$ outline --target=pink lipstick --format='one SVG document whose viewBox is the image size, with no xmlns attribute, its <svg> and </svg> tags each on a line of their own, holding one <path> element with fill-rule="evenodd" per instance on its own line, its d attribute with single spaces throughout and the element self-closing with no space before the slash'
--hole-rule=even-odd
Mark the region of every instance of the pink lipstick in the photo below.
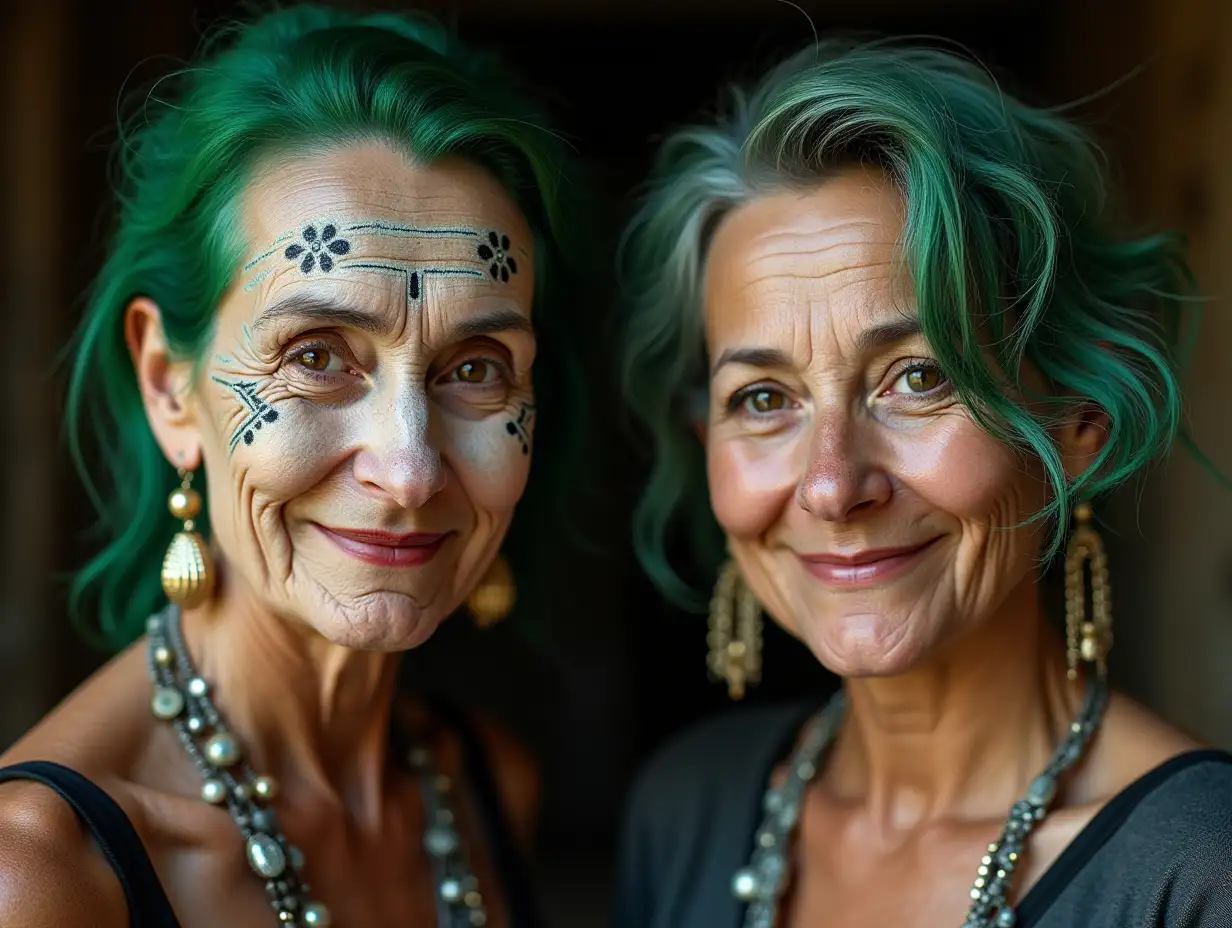
<svg viewBox="0 0 1232 928">
<path fill-rule="evenodd" d="M 421 565 L 430 560 L 441 548 L 449 533 L 398 533 L 383 531 L 335 528 L 317 525 L 321 532 L 343 551 L 365 562 L 386 567 L 405 567 Z"/>
</svg>

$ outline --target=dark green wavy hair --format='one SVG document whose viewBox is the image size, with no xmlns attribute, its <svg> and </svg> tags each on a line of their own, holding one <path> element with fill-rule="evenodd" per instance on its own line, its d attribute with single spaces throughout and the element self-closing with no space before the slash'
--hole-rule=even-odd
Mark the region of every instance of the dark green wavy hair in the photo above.
<svg viewBox="0 0 1232 928">
<path fill-rule="evenodd" d="M 461 45 L 451 34 L 426 18 L 405 14 L 369 14 L 307 5 L 287 7 L 221 30 L 204 46 L 200 59 L 142 97 L 132 120 L 122 128 L 116 163 L 117 222 L 103 266 L 93 287 L 72 356 L 66 420 L 71 457 L 100 516 L 101 549 L 71 580 L 70 604 L 77 626 L 115 648 L 134 640 L 163 598 L 158 577 L 162 553 L 176 528 L 165 506 L 176 479 L 148 427 L 122 328 L 126 305 L 138 295 L 158 303 L 170 346 L 183 357 L 197 358 L 210 338 L 217 305 L 251 243 L 243 242 L 238 210 L 241 193 L 264 157 L 363 141 L 382 141 L 425 161 L 452 155 L 472 160 L 492 172 L 520 207 L 534 232 L 537 267 L 534 318 L 540 348 L 535 370 L 539 458 L 510 537 L 532 531 L 531 522 L 556 500 L 559 481 L 544 468 L 568 466 L 562 443 L 576 437 L 577 410 L 561 407 L 583 396 L 562 348 L 568 321 L 562 312 L 575 269 L 565 263 L 563 251 L 577 197 L 565 148 L 500 64 Z M 509 545 L 515 573 L 531 558 L 524 545 Z"/>
<path fill-rule="evenodd" d="M 652 441 L 654 456 L 648 485 L 635 514 L 635 550 L 654 581 L 678 602 L 696 604 L 697 597 L 668 560 L 669 538 L 678 531 L 708 569 L 722 552 L 707 496 L 703 450 L 692 428 L 693 394 L 705 387 L 706 373 L 700 293 L 710 235 L 726 212 L 766 192 L 816 183 L 853 164 L 873 165 L 885 171 L 906 199 L 906 220 L 899 251 L 905 278 L 913 282 L 922 330 L 960 396 L 983 428 L 1040 460 L 1053 490 L 1044 517 L 1055 525 L 1045 557 L 1059 546 L 1072 505 L 1111 489 L 1166 452 L 1179 432 L 1182 405 L 1177 372 L 1185 313 L 1195 303 L 1180 241 L 1171 235 L 1130 236 L 1106 204 L 1106 168 L 1092 138 L 1061 113 L 1024 104 L 1006 94 L 979 65 L 947 51 L 905 43 L 826 40 L 784 62 L 750 91 L 735 90 L 726 111 L 712 124 L 681 128 L 664 142 L 646 194 L 624 240 L 622 268 L 630 304 L 621 369 L 624 397 Z M 1068 481 L 1048 425 L 1089 401 L 1103 408 L 1111 421 L 1107 442 L 1085 473 Z M 1028 363 L 1051 385 L 1044 397 L 1028 390 L 1019 377 Z"/>
</svg>

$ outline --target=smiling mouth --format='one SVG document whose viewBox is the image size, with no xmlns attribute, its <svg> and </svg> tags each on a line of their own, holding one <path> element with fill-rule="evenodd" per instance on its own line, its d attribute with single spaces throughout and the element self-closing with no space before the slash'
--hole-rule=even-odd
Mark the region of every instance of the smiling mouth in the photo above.
<svg viewBox="0 0 1232 928">
<path fill-rule="evenodd" d="M 331 541 L 344 552 L 362 561 L 384 567 L 406 567 L 420 565 L 432 559 L 440 549 L 450 533 L 398 533 L 368 530 L 332 528 L 317 524 L 317 528 Z"/>
<path fill-rule="evenodd" d="M 869 549 L 849 555 L 829 554 L 799 555 L 800 561 L 807 571 L 818 579 L 831 585 L 846 587 L 872 586 L 892 579 L 914 565 L 942 536 L 938 536 L 919 544 L 889 548 Z"/>
</svg>

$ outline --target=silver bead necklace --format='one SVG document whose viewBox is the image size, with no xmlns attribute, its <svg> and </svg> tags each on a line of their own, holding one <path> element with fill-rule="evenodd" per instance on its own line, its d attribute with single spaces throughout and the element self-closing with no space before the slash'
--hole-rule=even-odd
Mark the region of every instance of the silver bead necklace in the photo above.
<svg viewBox="0 0 1232 928">
<path fill-rule="evenodd" d="M 736 899 L 747 903 L 743 928 L 775 928 L 779 902 L 787 886 L 788 845 L 797 825 L 806 789 L 819 771 L 822 755 L 834 740 L 846 703 L 841 691 L 806 724 L 803 736 L 791 757 L 786 778 L 780 786 L 768 788 L 763 801 L 763 820 L 756 832 L 755 845 L 749 864 L 734 875 L 731 888 Z M 971 904 L 962 928 L 1012 928 L 1018 919 L 1009 898 L 1012 878 L 1028 838 L 1037 824 L 1044 819 L 1056 794 L 1058 777 L 1081 756 L 1102 716 L 1107 698 L 1106 683 L 1101 676 L 1091 675 L 1081 709 L 1043 772 L 1033 780 L 1023 798 L 1014 803 L 1001 833 L 981 859 L 970 895 Z"/>
<path fill-rule="evenodd" d="M 210 697 L 210 684 L 195 672 L 181 634 L 179 608 L 172 606 L 147 620 L 147 662 L 154 689 L 150 707 L 155 717 L 171 723 L 182 746 L 203 777 L 200 795 L 205 802 L 226 807 L 243 838 L 247 860 L 254 873 L 264 881 L 268 900 L 283 928 L 330 928 L 333 923 L 328 908 L 308 896 L 310 886 L 303 880 L 304 854 L 286 839 L 269 804 L 277 796 L 278 786 L 274 778 L 257 775 L 247 763 L 237 739 L 230 733 Z M 406 749 L 405 760 L 419 783 L 427 824 L 423 839 L 432 869 L 438 928 L 479 928 L 487 923 L 487 910 L 465 852 L 449 800 L 453 785 L 449 777 L 436 771 L 432 752 L 421 744 Z"/>
</svg>

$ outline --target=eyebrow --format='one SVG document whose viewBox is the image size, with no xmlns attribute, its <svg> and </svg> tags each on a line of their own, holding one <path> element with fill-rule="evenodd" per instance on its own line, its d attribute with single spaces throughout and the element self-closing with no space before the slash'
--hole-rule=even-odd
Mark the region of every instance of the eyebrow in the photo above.
<svg viewBox="0 0 1232 928">
<path fill-rule="evenodd" d="M 880 324 L 860 331 L 855 339 L 855 347 L 858 353 L 863 354 L 900 342 L 920 334 L 922 330 L 916 317 L 905 317 L 894 321 Z M 724 350 L 711 370 L 711 379 L 725 365 L 734 363 L 763 368 L 788 367 L 792 364 L 790 356 L 780 349 L 768 347 L 743 347 Z"/>
<path fill-rule="evenodd" d="M 328 300 L 305 294 L 291 294 L 264 309 L 252 325 L 253 332 L 259 330 L 280 319 L 291 318 L 310 320 L 333 325 L 355 328 L 377 335 L 388 333 L 392 327 L 389 321 L 371 313 L 362 311 Z"/>
<path fill-rule="evenodd" d="M 461 341 L 469 338 L 511 332 L 521 332 L 534 335 L 533 323 L 524 315 L 512 309 L 502 308 L 479 314 L 460 320 L 449 328 L 450 341 Z"/>
<path fill-rule="evenodd" d="M 386 335 L 394 328 L 391 322 L 377 315 L 306 294 L 292 294 L 266 308 L 253 323 L 253 331 L 266 327 L 278 319 L 291 318 L 314 321 L 331 325 L 356 328 L 374 335 Z M 449 327 L 446 340 L 452 342 L 488 335 L 512 332 L 534 333 L 533 324 L 526 316 L 512 309 L 503 308 L 469 316 Z"/>
</svg>

